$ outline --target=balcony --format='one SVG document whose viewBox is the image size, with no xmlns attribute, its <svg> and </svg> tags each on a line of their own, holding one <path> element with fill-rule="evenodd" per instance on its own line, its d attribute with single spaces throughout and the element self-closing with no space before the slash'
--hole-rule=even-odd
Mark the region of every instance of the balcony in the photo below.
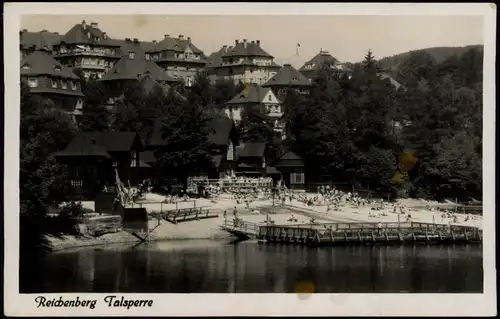
<svg viewBox="0 0 500 319">
<path fill-rule="evenodd" d="M 71 50 L 63 52 L 56 52 L 53 54 L 57 57 L 78 56 L 89 56 L 102 57 L 115 58 L 119 58 L 116 53 L 108 52 L 104 51 L 88 50 L 81 50 L 75 49 L 77 50 Z"/>
<path fill-rule="evenodd" d="M 78 67 L 85 69 L 105 70 L 111 68 L 111 66 L 107 65 L 84 62 L 81 63 L 76 61 L 75 66 Z"/>
</svg>

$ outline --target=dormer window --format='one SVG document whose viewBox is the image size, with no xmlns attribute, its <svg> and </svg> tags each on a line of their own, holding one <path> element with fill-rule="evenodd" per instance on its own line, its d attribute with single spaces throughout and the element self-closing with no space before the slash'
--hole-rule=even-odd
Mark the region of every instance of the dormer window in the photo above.
<svg viewBox="0 0 500 319">
<path fill-rule="evenodd" d="M 38 87 L 38 79 L 36 78 L 30 78 L 29 77 L 28 82 L 29 87 L 35 88 L 33 87 Z"/>
<path fill-rule="evenodd" d="M 77 89 L 77 85 L 76 82 L 71 82 L 71 84 L 72 90 L 76 90 Z"/>
<path fill-rule="evenodd" d="M 61 66 L 57 65 L 55 65 L 54 68 L 55 71 L 61 71 Z"/>
<path fill-rule="evenodd" d="M 57 88 L 57 81 L 53 79 L 52 78 L 51 83 L 52 88 Z"/>
<path fill-rule="evenodd" d="M 61 81 L 61 85 L 63 89 L 67 89 L 67 82 L 63 80 Z"/>
<path fill-rule="evenodd" d="M 31 69 L 31 66 L 28 64 L 26 64 L 22 66 L 22 69 L 27 70 L 27 69 Z"/>
<path fill-rule="evenodd" d="M 133 60 L 135 57 L 135 52 L 129 52 L 129 59 Z"/>
<path fill-rule="evenodd" d="M 298 78 L 295 76 L 293 76 L 292 79 L 292 81 L 298 81 Z"/>
<path fill-rule="evenodd" d="M 150 55 L 149 54 L 145 54 L 145 58 L 146 60 L 150 60 Z"/>
</svg>

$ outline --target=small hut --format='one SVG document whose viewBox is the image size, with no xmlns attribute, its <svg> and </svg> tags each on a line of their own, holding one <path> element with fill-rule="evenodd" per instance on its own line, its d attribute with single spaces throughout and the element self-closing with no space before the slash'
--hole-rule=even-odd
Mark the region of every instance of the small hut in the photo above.
<svg viewBox="0 0 500 319">
<path fill-rule="evenodd" d="M 305 189 L 305 184 L 304 163 L 301 157 L 290 151 L 282 155 L 273 165 L 278 171 L 282 173 L 282 177 L 285 184 L 288 188 L 293 189 Z"/>
</svg>

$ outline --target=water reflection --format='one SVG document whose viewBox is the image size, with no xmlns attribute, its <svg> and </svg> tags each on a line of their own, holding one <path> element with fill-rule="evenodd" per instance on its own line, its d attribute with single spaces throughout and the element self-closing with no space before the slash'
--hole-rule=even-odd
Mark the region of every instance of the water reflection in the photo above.
<svg viewBox="0 0 500 319">
<path fill-rule="evenodd" d="M 35 262 L 41 266 L 21 273 L 21 293 L 50 292 L 76 292 L 213 293 L 294 293 L 298 281 L 309 281 L 314 283 L 316 292 L 325 293 L 453 292 L 482 292 L 483 286 L 481 246 L 417 246 L 333 247 L 312 248 L 290 245 L 265 245 L 244 242 L 235 244 L 206 241 L 191 241 L 187 242 L 165 242 L 146 244 L 133 247 L 111 247 L 96 249 L 84 249 L 46 255 L 43 260 L 29 261 L 32 266 Z"/>
</svg>

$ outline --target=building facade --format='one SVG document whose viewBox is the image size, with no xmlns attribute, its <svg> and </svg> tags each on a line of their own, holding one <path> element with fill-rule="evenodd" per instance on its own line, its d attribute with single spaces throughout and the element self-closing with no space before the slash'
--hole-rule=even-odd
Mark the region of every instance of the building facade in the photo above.
<svg viewBox="0 0 500 319">
<path fill-rule="evenodd" d="M 167 92 L 171 86 L 180 83 L 180 80 L 169 77 L 158 65 L 149 59 L 143 48 L 138 40 L 125 39 L 125 44 L 120 48 L 124 54 L 120 60 L 110 69 L 105 73 L 99 81 L 104 83 L 111 95 L 115 97 L 122 95 L 124 90 L 129 83 L 139 83 L 143 84 L 145 91 L 151 91 L 154 86 L 162 87 Z"/>
<path fill-rule="evenodd" d="M 163 41 L 155 42 L 146 49 L 146 59 L 153 61 L 164 70 L 169 77 L 181 80 L 185 83 L 185 86 L 190 87 L 194 82 L 197 73 L 203 69 L 204 69 L 208 61 L 204 53 L 193 44 L 190 37 L 185 38 L 182 34 L 175 38 L 167 34 L 165 34 Z"/>
<path fill-rule="evenodd" d="M 298 71 L 308 78 L 313 79 L 317 77 L 322 67 L 327 66 L 335 70 L 337 70 L 342 74 L 346 74 L 350 78 L 352 75 L 352 70 L 339 61 L 328 52 L 321 49 L 320 52 L 311 59 L 304 63 L 304 65 Z"/>
<path fill-rule="evenodd" d="M 285 138 L 285 132 L 284 128 L 282 105 L 280 101 L 270 87 L 265 88 L 256 84 L 247 84 L 245 90 L 236 95 L 235 97 L 225 104 L 225 108 L 224 110 L 227 116 L 238 124 L 242 119 L 246 111 L 247 112 L 254 112 L 254 114 L 258 114 L 264 121 L 272 123 L 272 128 L 281 138 Z"/>
<path fill-rule="evenodd" d="M 88 24 L 84 21 L 74 26 L 60 39 L 59 43 L 53 45 L 53 50 L 54 58 L 67 67 L 81 69 L 85 78 L 95 78 L 100 79 L 121 57 L 120 45 L 108 37 L 105 32 L 99 29 L 97 23 Z"/>
<path fill-rule="evenodd" d="M 283 101 L 285 97 L 288 90 L 291 89 L 295 90 L 298 94 L 309 94 L 311 89 L 311 80 L 307 78 L 289 64 L 284 64 L 283 68 L 282 68 L 270 79 L 261 86 L 271 88 L 280 101 Z"/>
<path fill-rule="evenodd" d="M 139 154 L 145 149 L 138 134 L 134 132 L 79 132 L 68 145 L 66 149 L 56 154 L 58 161 L 68 166 L 68 184 L 64 192 L 66 195 L 81 196 L 85 198 L 93 198 L 102 191 L 104 187 L 112 187 L 116 185 L 116 170 L 121 181 L 125 183 L 138 184 L 134 179 L 134 170 L 140 166 L 140 161 Z"/>
<path fill-rule="evenodd" d="M 79 78 L 68 68 L 64 66 L 53 58 L 50 52 L 45 50 L 37 50 L 26 57 L 21 63 L 21 71 L 20 69 L 21 78 L 27 82 L 31 93 L 38 94 L 51 99 L 59 107 L 67 112 L 72 113 L 81 109 L 83 96 L 80 85 Z"/>
<path fill-rule="evenodd" d="M 211 60 L 210 71 L 212 80 L 221 79 L 229 79 L 238 82 L 244 83 L 263 84 L 276 74 L 281 67 L 274 62 L 274 57 L 265 51 L 261 46 L 260 40 L 248 42 L 245 38 L 243 41 L 235 40 L 235 46 L 223 46 L 221 50 L 211 55 Z"/>
</svg>

